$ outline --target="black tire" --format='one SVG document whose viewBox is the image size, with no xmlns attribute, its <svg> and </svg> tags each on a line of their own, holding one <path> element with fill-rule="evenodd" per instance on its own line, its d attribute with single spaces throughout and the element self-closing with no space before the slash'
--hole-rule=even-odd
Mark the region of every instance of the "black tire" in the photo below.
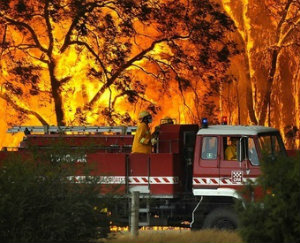
<svg viewBox="0 0 300 243">
<path fill-rule="evenodd" d="M 236 214 L 233 209 L 229 208 L 217 208 L 213 210 L 205 217 L 205 219 L 203 224 L 203 228 L 212 228 L 226 230 L 233 230 L 237 228 L 238 226 L 238 218 Z"/>
<path fill-rule="evenodd" d="M 196 223 L 194 223 L 190 229 L 192 230 L 190 231 L 198 231 L 202 229 L 201 225 Z"/>
</svg>

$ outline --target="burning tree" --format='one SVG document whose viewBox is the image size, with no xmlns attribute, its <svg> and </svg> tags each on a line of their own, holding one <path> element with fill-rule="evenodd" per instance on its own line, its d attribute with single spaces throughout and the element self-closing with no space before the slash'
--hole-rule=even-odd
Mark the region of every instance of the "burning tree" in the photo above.
<svg viewBox="0 0 300 243">
<path fill-rule="evenodd" d="M 299 54 L 300 0 L 280 0 L 282 1 L 268 0 L 243 1 L 223 0 L 224 6 L 227 12 L 235 22 L 240 37 L 240 41 L 244 47 L 243 53 L 245 69 L 244 86 L 246 90 L 247 106 L 251 123 L 278 127 L 284 132 L 287 138 L 287 133 L 290 134 L 299 129 L 300 104 L 299 99 L 300 95 L 299 90 L 300 81 L 299 74 Z"/>
<path fill-rule="evenodd" d="M 226 37 L 226 33 L 234 31 L 233 22 L 220 10 L 220 6 L 208 0 L 199 1 L 197 0 L 185 1 L 170 0 L 164 1 L 106 0 L 29 0 L 0 0 L 0 28 L 1 96 L 23 119 L 31 115 L 38 119 L 42 124 L 55 123 L 59 125 L 72 124 L 104 123 L 113 124 L 117 121 L 123 123 L 130 121 L 136 105 L 151 108 L 155 113 L 159 106 L 156 102 L 164 95 L 172 96 L 174 89 L 180 94 L 186 106 L 190 108 L 185 96 L 193 93 L 195 98 L 201 96 L 202 89 L 212 89 L 224 75 L 229 65 L 229 58 L 236 50 L 235 44 Z M 205 101 L 200 104 L 206 105 Z"/>
</svg>

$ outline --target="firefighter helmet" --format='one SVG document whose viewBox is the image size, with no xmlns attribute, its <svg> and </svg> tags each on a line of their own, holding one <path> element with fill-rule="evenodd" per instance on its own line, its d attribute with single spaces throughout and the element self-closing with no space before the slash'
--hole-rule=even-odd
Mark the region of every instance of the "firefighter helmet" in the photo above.
<svg viewBox="0 0 300 243">
<path fill-rule="evenodd" d="M 150 116 L 151 116 L 149 112 L 144 110 L 145 111 L 142 111 L 140 112 L 138 118 L 140 119 L 138 120 L 143 120 L 145 117 Z"/>
<path fill-rule="evenodd" d="M 173 124 L 174 123 L 172 118 L 171 118 L 168 116 L 164 117 L 161 121 L 161 124 Z"/>
</svg>

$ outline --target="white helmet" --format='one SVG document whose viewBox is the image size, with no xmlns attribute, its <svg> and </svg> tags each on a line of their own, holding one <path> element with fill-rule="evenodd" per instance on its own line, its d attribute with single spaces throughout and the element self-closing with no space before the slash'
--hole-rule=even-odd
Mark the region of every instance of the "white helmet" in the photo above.
<svg viewBox="0 0 300 243">
<path fill-rule="evenodd" d="M 162 119 L 161 120 L 161 124 L 174 124 L 173 119 L 171 117 L 167 116 Z"/>
<path fill-rule="evenodd" d="M 148 116 L 152 116 L 151 115 L 148 111 L 143 110 L 145 111 L 142 111 L 140 112 L 138 117 L 139 119 L 140 120 L 144 120 L 142 119 Z"/>
</svg>

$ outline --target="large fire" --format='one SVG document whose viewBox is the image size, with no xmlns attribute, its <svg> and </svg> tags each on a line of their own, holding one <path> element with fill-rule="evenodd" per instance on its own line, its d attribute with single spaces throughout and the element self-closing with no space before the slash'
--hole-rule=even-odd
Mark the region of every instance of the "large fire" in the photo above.
<svg viewBox="0 0 300 243">
<path fill-rule="evenodd" d="M 236 29 L 221 29 L 220 18 L 207 31 L 212 31 L 213 28 L 220 28 L 215 31 L 224 32 L 218 41 L 212 41 L 207 47 L 202 43 L 206 36 L 195 36 L 193 38 L 199 38 L 201 43 L 191 42 L 193 31 L 197 26 L 201 29 L 205 23 L 213 20 L 213 12 L 199 18 L 196 11 L 196 1 L 191 1 L 195 6 L 192 7 L 190 1 L 145 1 L 145 6 L 140 1 L 97 1 L 97 0 L 36 1 L 38 0 L 0 0 L 0 146 L 16 147 L 23 135 L 6 135 L 7 128 L 13 125 L 132 125 L 136 123 L 139 110 L 150 109 L 154 115 L 153 125 L 156 126 L 164 116 L 171 116 L 177 123 L 197 123 L 206 115 L 215 123 L 224 115 L 227 115 L 231 124 L 261 124 L 280 128 L 288 148 L 300 148 L 299 129 L 300 129 L 299 2 L 280 0 L 220 0 L 220 7 L 218 10 L 228 15 Z M 232 54 L 226 63 L 226 57 L 221 59 L 227 51 L 221 43 L 235 43 L 238 51 L 228 50 Z M 174 15 L 168 20 L 170 9 L 174 8 Z M 200 61 L 210 55 L 216 59 L 207 59 L 201 64 Z M 200 28 L 196 21 L 203 23 Z M 211 63 L 210 68 L 203 63 Z M 185 15 L 189 22 L 184 21 Z"/>
</svg>

